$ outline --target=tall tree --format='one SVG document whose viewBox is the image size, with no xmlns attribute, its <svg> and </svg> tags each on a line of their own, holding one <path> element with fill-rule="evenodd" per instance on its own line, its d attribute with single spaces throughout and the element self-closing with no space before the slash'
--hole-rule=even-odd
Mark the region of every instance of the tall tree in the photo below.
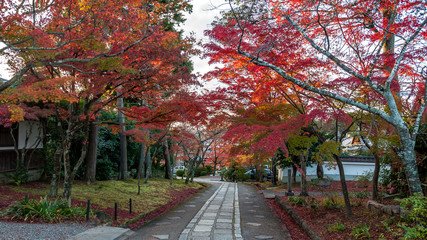
<svg viewBox="0 0 427 240">
<path fill-rule="evenodd" d="M 422 67 L 423 60 L 420 53 L 426 50 L 426 29 L 427 19 L 423 13 L 427 3 L 407 1 L 391 2 L 393 1 L 359 0 L 356 5 L 352 2 L 320 1 L 237 1 L 243 7 L 233 6 L 224 22 L 206 33 L 214 40 L 215 47 L 246 58 L 247 63 L 265 67 L 281 77 L 282 81 L 288 81 L 312 93 L 334 99 L 378 116 L 394 126 L 400 139 L 398 151 L 403 163 L 411 193 L 422 192 L 414 151 L 415 141 L 419 128 L 421 118 L 425 111 L 427 96 L 425 90 L 426 80 L 423 76 Z M 326 77 L 324 82 L 313 82 L 309 74 L 302 72 L 295 73 L 292 68 L 296 61 L 286 61 L 290 59 L 297 59 L 298 64 L 309 66 L 308 62 L 325 61 L 328 67 L 323 73 Z M 378 106 L 370 106 L 351 94 L 352 90 L 364 90 L 366 94 L 381 99 L 382 104 Z M 408 97 L 398 93 L 409 90 L 412 100 L 409 108 L 402 105 Z M 323 83 L 341 78 L 341 85 L 331 88 Z M 288 46 L 293 43 L 298 46 L 299 51 L 289 51 Z M 347 88 L 350 94 L 344 94 L 335 90 Z M 408 121 L 408 116 L 413 116 L 413 120 Z"/>
</svg>

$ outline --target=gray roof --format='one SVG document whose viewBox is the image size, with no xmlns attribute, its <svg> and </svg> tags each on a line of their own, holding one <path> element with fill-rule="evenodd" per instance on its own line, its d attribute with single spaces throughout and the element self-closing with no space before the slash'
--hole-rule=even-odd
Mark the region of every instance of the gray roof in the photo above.
<svg viewBox="0 0 427 240">
<path fill-rule="evenodd" d="M 0 77 L 0 82 L 7 82 L 8 80 Z"/>
</svg>

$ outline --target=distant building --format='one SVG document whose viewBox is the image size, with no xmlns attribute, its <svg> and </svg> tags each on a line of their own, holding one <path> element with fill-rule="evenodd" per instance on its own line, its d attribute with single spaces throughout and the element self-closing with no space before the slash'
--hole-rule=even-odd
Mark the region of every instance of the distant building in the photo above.
<svg viewBox="0 0 427 240">
<path fill-rule="evenodd" d="M 346 180 L 353 180 L 360 176 L 364 175 L 368 172 L 373 172 L 375 165 L 373 156 L 339 156 L 343 164 Z M 328 163 L 323 164 L 324 173 L 324 177 L 335 180 L 340 180 L 340 177 L 338 167 L 336 167 L 332 164 Z M 313 166 L 307 167 L 306 171 L 308 180 L 317 178 L 316 164 L 311 165 Z M 279 169 L 279 175 L 278 179 L 283 183 L 287 183 L 287 169 Z M 301 176 L 299 172 L 297 172 L 297 182 L 300 181 Z"/>
<path fill-rule="evenodd" d="M 44 144 L 39 139 L 43 133 L 40 127 L 40 123 L 35 121 L 23 121 L 12 127 L 12 135 L 11 132 L 11 128 L 0 125 L 0 183 L 9 181 L 7 175 L 11 174 L 15 171 L 17 159 L 17 154 L 15 148 L 15 142 L 17 145 L 18 151 L 29 150 L 28 154 L 26 156 L 27 158 L 32 157 L 29 167 L 30 180 L 35 180 L 39 178 L 41 173 L 42 172 L 38 170 L 44 166 L 44 159 L 37 158 L 31 151 L 42 148 Z"/>
</svg>

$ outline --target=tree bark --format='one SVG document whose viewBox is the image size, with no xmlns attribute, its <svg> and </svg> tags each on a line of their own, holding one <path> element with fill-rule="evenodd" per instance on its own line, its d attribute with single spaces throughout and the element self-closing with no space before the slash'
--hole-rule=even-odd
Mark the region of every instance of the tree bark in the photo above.
<svg viewBox="0 0 427 240">
<path fill-rule="evenodd" d="M 345 208 L 345 213 L 346 217 L 350 217 L 354 215 L 353 214 L 351 208 L 351 204 L 349 198 L 348 191 L 346 183 L 345 175 L 343 165 L 339 157 L 339 156 L 334 154 L 333 156 L 338 166 L 340 176 L 340 180 L 342 188 L 343 198 L 344 196 Z"/>
<path fill-rule="evenodd" d="M 145 144 L 143 143 L 141 143 L 140 148 L 140 154 L 138 166 L 138 196 L 140 193 L 140 186 L 141 188 L 140 182 L 141 178 L 145 178 L 145 160 L 146 158 L 145 153 L 146 149 L 145 148 Z"/>
<path fill-rule="evenodd" d="M 297 169 L 296 165 L 292 165 L 292 182 L 294 183 L 298 182 L 296 180 L 296 175 Z"/>
<path fill-rule="evenodd" d="M 166 140 L 165 139 L 164 146 L 164 152 L 165 168 L 165 173 L 164 177 L 165 179 L 169 179 L 170 177 L 170 172 L 171 168 L 170 163 L 170 158 L 168 150 L 168 146 L 167 146 L 168 144 Z"/>
<path fill-rule="evenodd" d="M 151 168 L 152 162 L 150 150 L 150 148 L 149 146 L 147 151 L 146 158 L 146 167 L 147 165 L 145 175 L 144 184 L 147 184 L 148 180 L 148 179 L 151 175 Z"/>
<path fill-rule="evenodd" d="M 216 157 L 214 161 L 213 172 L 213 176 L 217 175 L 216 174 L 217 161 Z"/>
<path fill-rule="evenodd" d="M 86 162 L 85 181 L 89 184 L 96 182 L 96 168 L 97 158 L 98 136 L 98 126 L 96 122 L 92 122 L 90 123 L 89 134 L 89 141 L 88 152 L 86 160 Z"/>
<path fill-rule="evenodd" d="M 63 143 L 61 143 L 59 147 L 57 149 L 54 154 L 54 163 L 52 176 L 51 180 L 50 185 L 49 197 L 55 197 L 58 195 L 58 191 L 60 178 L 61 169 L 61 165 L 63 154 Z"/>
<path fill-rule="evenodd" d="M 127 130 L 126 129 L 124 125 L 124 117 L 120 110 L 118 112 L 118 117 L 119 123 L 121 126 L 121 131 L 119 132 L 120 140 L 120 162 L 119 179 L 127 179 L 127 173 L 128 169 L 127 164 L 127 141 L 126 137 L 123 133 Z M 117 101 L 119 109 L 123 107 L 123 98 L 119 98 Z"/>
<path fill-rule="evenodd" d="M 317 165 L 316 172 L 318 179 L 323 179 L 324 177 L 324 172 L 323 167 L 321 163 L 318 163 Z"/>
<path fill-rule="evenodd" d="M 379 199 L 378 186 L 379 177 L 380 167 L 380 158 L 377 153 L 372 154 L 374 155 L 375 166 L 374 169 L 372 183 L 372 199 L 376 201 Z"/>
<path fill-rule="evenodd" d="M 300 196 L 308 196 L 307 186 L 306 177 L 306 159 L 303 153 L 300 153 L 301 171 L 302 169 L 301 178 L 301 191 Z"/>
</svg>

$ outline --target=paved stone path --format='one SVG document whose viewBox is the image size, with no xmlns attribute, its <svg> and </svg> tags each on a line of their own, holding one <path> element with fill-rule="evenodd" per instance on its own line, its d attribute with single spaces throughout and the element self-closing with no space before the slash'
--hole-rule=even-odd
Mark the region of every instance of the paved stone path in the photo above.
<svg viewBox="0 0 427 240">
<path fill-rule="evenodd" d="M 197 181 L 209 182 L 212 186 L 176 208 L 146 224 L 129 237 L 119 239 L 146 240 L 239 240 L 276 239 L 285 240 L 290 239 L 287 229 L 271 211 L 265 201 L 262 193 L 250 185 L 226 182 L 222 182 L 217 178 L 199 178 Z"/>
<path fill-rule="evenodd" d="M 186 227 L 180 236 L 179 240 L 203 240 L 207 239 L 218 240 L 242 240 L 240 224 L 240 216 L 238 196 L 238 188 L 236 183 L 222 183 L 216 192 L 212 195 Z"/>
</svg>

